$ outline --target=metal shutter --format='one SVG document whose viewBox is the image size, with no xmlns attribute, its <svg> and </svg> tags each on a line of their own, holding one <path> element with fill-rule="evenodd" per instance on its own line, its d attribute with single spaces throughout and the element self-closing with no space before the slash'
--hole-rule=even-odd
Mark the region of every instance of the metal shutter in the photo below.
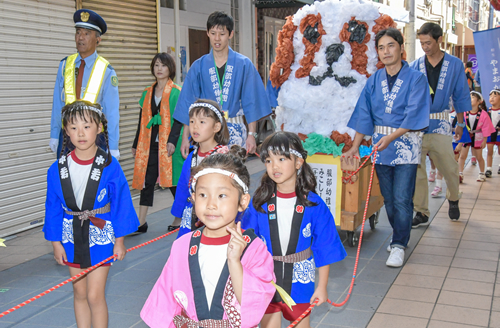
<svg viewBox="0 0 500 328">
<path fill-rule="evenodd" d="M 102 43 L 97 47 L 97 52 L 109 61 L 111 66 L 115 69 L 119 82 L 120 104 L 120 141 L 119 146 L 121 158 L 120 163 L 130 185 L 133 177 L 134 159 L 131 154 L 131 147 L 136 133 L 139 115 L 139 107 L 138 102 L 145 87 L 151 85 L 154 80 L 150 71 L 150 64 L 158 49 L 157 32 L 157 5 L 155 0 L 83 0 L 83 8 L 94 10 L 102 16 L 108 25 L 108 31 L 102 38 Z"/>
<path fill-rule="evenodd" d="M 46 174 L 49 166 L 57 159 L 48 147 L 50 135 L 50 125 L 53 89 L 60 60 L 75 51 L 74 32 L 72 17 L 75 10 L 75 0 L 1 0 L 0 5 L 0 20 L 2 24 L 2 33 L 0 33 L 0 237 L 8 235 L 43 224 L 46 187 Z"/>
</svg>

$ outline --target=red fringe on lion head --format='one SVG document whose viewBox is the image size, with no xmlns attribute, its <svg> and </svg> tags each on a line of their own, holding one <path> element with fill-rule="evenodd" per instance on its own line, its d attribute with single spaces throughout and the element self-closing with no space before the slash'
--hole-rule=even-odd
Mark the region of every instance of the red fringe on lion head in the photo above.
<svg viewBox="0 0 500 328">
<path fill-rule="evenodd" d="M 297 28 L 293 23 L 293 16 L 288 16 L 284 25 L 278 34 L 278 45 L 276 49 L 276 60 L 271 66 L 270 73 L 270 77 L 273 87 L 277 88 L 283 84 L 288 78 L 291 73 L 291 66 L 295 59 L 293 48 L 293 36 Z"/>
<path fill-rule="evenodd" d="M 312 43 L 304 37 L 302 40 L 305 46 L 304 57 L 300 61 L 301 67 L 297 70 L 295 74 L 296 78 L 301 78 L 309 76 L 312 69 L 316 64 L 314 61 L 315 55 L 319 50 L 322 44 L 322 35 L 326 34 L 321 21 L 321 14 L 319 13 L 316 15 L 310 14 L 306 16 L 301 20 L 300 25 L 300 32 L 303 33 L 309 27 L 316 27 L 319 34 L 319 36 L 316 43 Z"/>
</svg>

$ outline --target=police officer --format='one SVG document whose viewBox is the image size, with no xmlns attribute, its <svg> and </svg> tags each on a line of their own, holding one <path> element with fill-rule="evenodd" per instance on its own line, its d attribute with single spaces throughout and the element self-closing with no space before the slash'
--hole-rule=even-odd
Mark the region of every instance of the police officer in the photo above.
<svg viewBox="0 0 500 328">
<path fill-rule="evenodd" d="M 96 47 L 101 43 L 101 35 L 107 31 L 107 26 L 103 18 L 93 11 L 86 9 L 80 9 L 73 14 L 76 29 L 75 40 L 78 53 L 69 56 L 61 60 L 54 89 L 51 121 L 50 148 L 59 155 L 61 151 L 62 143 L 61 109 L 66 105 L 80 99 L 87 100 L 93 103 L 100 103 L 108 122 L 109 144 L 111 154 L 118 159 L 120 155 L 118 150 L 119 136 L 119 102 L 118 79 L 114 70 L 107 60 L 97 54 Z"/>
</svg>

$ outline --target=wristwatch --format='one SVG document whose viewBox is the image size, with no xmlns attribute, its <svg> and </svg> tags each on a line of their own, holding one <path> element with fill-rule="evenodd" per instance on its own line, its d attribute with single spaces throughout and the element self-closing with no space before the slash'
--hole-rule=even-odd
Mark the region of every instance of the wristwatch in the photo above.
<svg viewBox="0 0 500 328">
<path fill-rule="evenodd" d="M 248 132 L 248 135 L 251 136 L 252 136 L 256 139 L 258 134 L 255 132 Z"/>
<path fill-rule="evenodd" d="M 457 121 L 457 126 L 463 128 L 467 125 L 466 124 L 465 122 L 459 123 Z"/>
</svg>

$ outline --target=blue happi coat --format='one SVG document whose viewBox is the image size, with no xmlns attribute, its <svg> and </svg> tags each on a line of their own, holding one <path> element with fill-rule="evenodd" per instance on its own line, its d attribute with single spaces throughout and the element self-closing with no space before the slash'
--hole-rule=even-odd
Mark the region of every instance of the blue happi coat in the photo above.
<svg viewBox="0 0 500 328">
<path fill-rule="evenodd" d="M 64 247 L 68 262 L 80 264 L 82 268 L 97 264 L 113 254 L 115 238 L 122 237 L 136 231 L 140 224 L 133 205 L 128 183 L 118 161 L 114 157 L 108 166 L 104 167 L 106 154 L 100 149 L 96 156 L 88 181 L 81 210 L 77 208 L 74 194 L 72 188 L 70 174 L 67 168 L 67 157 L 63 156 L 50 167 L 47 174 L 47 194 L 45 206 L 45 223 L 43 229 L 46 239 L 50 241 L 60 241 Z M 65 211 L 76 212 L 101 208 L 110 202 L 110 212 L 103 214 L 96 214 L 95 217 L 105 220 L 105 225 L 102 230 L 88 220 L 83 221 L 83 226 L 77 216 L 69 215 Z M 75 227 L 79 231 L 79 235 L 74 234 Z"/>
<path fill-rule="evenodd" d="M 299 236 L 290 235 L 290 240 L 298 238 L 296 249 L 297 253 L 305 250 L 311 248 L 313 255 L 306 260 L 299 262 L 293 264 L 293 272 L 291 292 L 290 295 L 296 303 L 309 303 L 312 295 L 315 289 L 315 268 L 327 265 L 343 260 L 347 255 L 337 232 L 334 219 L 329 209 L 322 199 L 315 193 L 309 191 L 308 200 L 319 204 L 311 207 L 305 207 L 300 229 Z M 268 215 L 268 204 L 266 203 L 261 206 L 265 213 L 258 212 L 251 204 L 247 209 L 242 220 L 242 229 L 254 229 L 256 235 L 260 237 L 266 245 L 269 252 L 273 254 L 270 229 Z"/>
<path fill-rule="evenodd" d="M 457 113 L 464 113 L 472 110 L 469 88 L 462 61 L 456 57 L 445 53 L 444 56 L 437 88 L 434 92 L 434 99 L 431 103 L 430 110 L 430 114 L 440 113 L 444 112 L 449 113 L 452 105 Z M 424 133 L 433 133 L 447 135 L 452 135 L 452 129 L 450 121 L 445 116 L 438 119 L 432 118 L 429 122 L 429 127 Z M 417 70 L 427 76 L 425 61 L 425 55 L 410 63 L 410 68 Z"/>
<path fill-rule="evenodd" d="M 191 223 L 192 211 L 193 207 L 191 202 L 189 202 L 190 194 L 189 186 L 190 176 L 191 178 L 192 160 L 194 152 L 193 150 L 187 157 L 184 162 L 179 180 L 177 185 L 176 194 L 171 210 L 171 214 L 174 216 L 182 219 L 180 227 L 177 238 L 187 233 L 191 232 Z"/>
<path fill-rule="evenodd" d="M 222 107 L 223 111 L 228 112 L 228 118 L 244 115 L 247 122 L 254 122 L 270 114 L 271 110 L 261 78 L 252 62 L 246 57 L 236 52 L 229 48 L 228 60 L 227 60 L 223 85 L 221 89 L 217 76 L 217 72 L 212 51 L 195 61 L 189 70 L 177 103 L 174 118 L 186 125 L 189 125 L 189 107 L 199 98 L 211 99 L 219 103 L 223 102 Z"/>
<path fill-rule="evenodd" d="M 386 134 L 377 131 L 376 127 L 391 128 L 395 129 L 402 128 L 417 131 L 424 129 L 429 125 L 429 115 L 430 101 L 429 86 L 424 74 L 409 68 L 408 62 L 402 61 L 403 65 L 398 75 L 395 84 L 390 92 L 388 86 L 386 68 L 381 69 L 369 78 L 359 98 L 353 113 L 347 126 L 364 135 L 372 135 L 374 145 Z M 392 166 L 400 164 L 420 164 L 422 140 L 422 132 L 409 132 L 391 142 L 387 148 L 379 152 L 376 159 L 376 164 L 388 165 Z"/>
</svg>

